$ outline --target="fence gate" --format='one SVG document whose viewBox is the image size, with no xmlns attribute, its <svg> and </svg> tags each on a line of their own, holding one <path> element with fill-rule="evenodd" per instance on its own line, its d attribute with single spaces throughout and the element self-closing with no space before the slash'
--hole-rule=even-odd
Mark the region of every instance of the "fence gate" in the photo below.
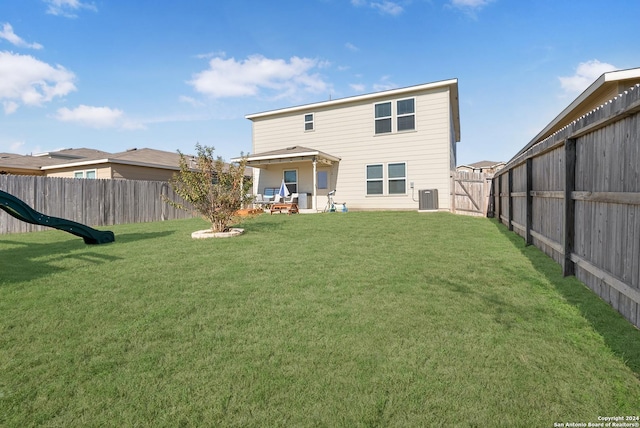
<svg viewBox="0 0 640 428">
<path fill-rule="evenodd" d="M 454 171 L 452 174 L 452 212 L 456 214 L 479 216 L 486 216 L 489 204 L 490 191 L 493 174 L 483 173 L 476 173 L 460 171 Z"/>
</svg>

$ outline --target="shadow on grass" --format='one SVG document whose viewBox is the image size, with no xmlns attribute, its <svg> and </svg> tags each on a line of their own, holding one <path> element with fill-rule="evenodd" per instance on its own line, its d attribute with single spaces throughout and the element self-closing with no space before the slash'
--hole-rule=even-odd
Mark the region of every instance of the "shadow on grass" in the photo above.
<svg viewBox="0 0 640 428">
<path fill-rule="evenodd" d="M 562 270 L 558 264 L 536 247 L 532 246 L 525 246 L 524 239 L 514 232 L 510 232 L 504 225 L 494 220 L 497 229 L 503 235 L 527 258 L 538 272 L 542 273 L 567 302 L 578 309 L 586 321 L 601 335 L 609 349 L 633 371 L 636 377 L 640 380 L 640 331 L 584 284 L 574 277 L 563 277 Z"/>
<path fill-rule="evenodd" d="M 165 231 L 157 232 L 135 233 L 124 233 L 116 235 L 116 244 L 120 243 L 124 244 L 138 241 L 166 237 L 175 233 L 176 233 L 176 230 L 167 230 Z"/>
<path fill-rule="evenodd" d="M 100 264 L 120 259 L 117 257 L 92 250 L 94 246 L 88 246 L 80 240 L 72 239 L 71 240 L 48 243 L 39 243 L 3 240 L 1 242 L 13 247 L 0 250 L 0 270 L 2 274 L 0 278 L 0 286 L 32 280 L 65 270 L 66 269 L 56 264 L 63 260 L 74 259 L 93 264 Z"/>
</svg>

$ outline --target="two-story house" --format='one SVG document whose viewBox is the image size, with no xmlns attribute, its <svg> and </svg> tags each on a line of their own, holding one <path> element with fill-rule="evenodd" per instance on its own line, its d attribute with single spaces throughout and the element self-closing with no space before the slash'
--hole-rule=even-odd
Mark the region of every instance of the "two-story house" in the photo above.
<svg viewBox="0 0 640 428">
<path fill-rule="evenodd" d="M 414 210 L 419 208 L 419 191 L 423 189 L 437 189 L 436 209 L 448 210 L 450 205 L 451 174 L 456 164 L 456 144 L 460 139 L 460 126 L 457 78 L 397 89 L 247 115 L 252 122 L 252 154 L 248 158 L 248 166 L 254 167 L 254 193 L 261 194 L 266 189 L 279 187 L 283 179 L 291 193 L 301 193 L 301 209 L 319 210 L 324 206 L 328 192 L 336 189 L 336 202 L 346 202 L 349 209 L 364 210 Z"/>
</svg>

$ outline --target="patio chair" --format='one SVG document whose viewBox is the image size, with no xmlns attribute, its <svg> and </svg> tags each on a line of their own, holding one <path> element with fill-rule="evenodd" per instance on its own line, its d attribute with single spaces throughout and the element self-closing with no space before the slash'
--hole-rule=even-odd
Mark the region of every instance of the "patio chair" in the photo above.
<svg viewBox="0 0 640 428">
<path fill-rule="evenodd" d="M 253 201 L 254 206 L 261 208 L 266 204 L 270 202 L 264 199 L 262 194 L 256 194 Z"/>
<path fill-rule="evenodd" d="M 288 204 L 298 204 L 298 198 L 299 194 L 297 193 L 291 193 L 289 199 L 285 200 L 284 202 Z"/>
</svg>

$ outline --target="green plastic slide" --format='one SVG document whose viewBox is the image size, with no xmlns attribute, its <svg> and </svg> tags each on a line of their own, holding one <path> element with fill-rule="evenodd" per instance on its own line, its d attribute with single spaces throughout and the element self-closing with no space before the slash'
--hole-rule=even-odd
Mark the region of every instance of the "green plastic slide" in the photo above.
<svg viewBox="0 0 640 428">
<path fill-rule="evenodd" d="M 50 227 L 70 233 L 83 238 L 85 244 L 101 244 L 115 242 L 115 237 L 112 231 L 100 231 L 76 222 L 55 217 L 48 216 L 38 212 L 33 209 L 21 200 L 10 194 L 0 190 L 0 208 L 19 220 L 29 223 L 39 225 Z"/>
</svg>

